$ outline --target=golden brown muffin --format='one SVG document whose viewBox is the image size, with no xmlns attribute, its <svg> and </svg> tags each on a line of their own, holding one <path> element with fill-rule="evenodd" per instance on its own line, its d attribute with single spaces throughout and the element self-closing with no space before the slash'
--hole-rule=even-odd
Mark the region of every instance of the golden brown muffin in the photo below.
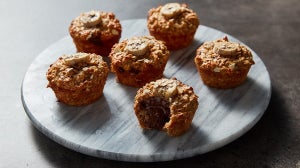
<svg viewBox="0 0 300 168">
<path fill-rule="evenodd" d="M 134 37 L 125 40 L 117 44 L 115 44 L 109 56 L 111 63 L 111 71 L 115 73 L 117 81 L 123 84 L 135 87 L 141 87 L 145 84 L 151 81 L 161 78 L 167 62 L 169 57 L 169 52 L 163 42 L 158 40 L 151 36 L 142 36 L 138 37 Z"/>
<path fill-rule="evenodd" d="M 115 43 L 119 42 L 121 35 L 122 28 L 120 23 L 113 13 L 108 12 L 96 11 L 92 11 L 83 13 L 72 21 L 69 28 L 69 32 L 77 49 L 77 52 L 94 53 L 103 56 L 107 56 L 110 52 L 112 47 Z"/>
<path fill-rule="evenodd" d="M 250 68 L 254 63 L 251 51 L 244 46 L 238 43 L 229 42 L 227 37 L 222 38 L 224 39 L 220 39 L 210 42 L 206 42 L 197 49 L 196 56 L 194 60 L 199 73 L 204 83 L 209 86 L 222 89 L 233 88 L 238 86 L 242 84 L 246 80 L 248 72 Z"/>
<path fill-rule="evenodd" d="M 190 9 L 188 7 L 186 4 L 173 3 L 169 3 L 162 6 L 158 6 L 160 7 L 150 9 L 148 13 L 148 17 L 147 24 L 150 34 L 156 38 L 165 42 L 169 50 L 173 50 L 180 49 L 186 47 L 193 41 L 195 33 L 197 29 L 200 22 L 196 13 Z"/>
<path fill-rule="evenodd" d="M 177 136 L 181 135 L 187 131 L 190 127 L 195 113 L 198 107 L 198 96 L 194 92 L 192 87 L 186 85 L 179 81 L 175 78 L 169 79 L 163 78 L 158 80 L 148 83 L 143 87 L 138 90 L 135 98 L 134 105 L 134 109 L 135 113 L 140 125 L 144 129 L 153 129 L 166 131 L 168 135 L 173 136 Z"/>
<path fill-rule="evenodd" d="M 107 63 L 103 60 L 101 56 L 94 54 L 81 53 L 77 53 L 72 55 L 64 55 L 58 58 L 55 63 L 51 64 L 46 75 L 49 82 L 47 87 L 51 87 L 59 101 L 69 105 L 80 106 L 89 104 L 97 100 L 103 93 L 103 89 L 107 78 L 108 72 L 108 68 Z"/>
</svg>

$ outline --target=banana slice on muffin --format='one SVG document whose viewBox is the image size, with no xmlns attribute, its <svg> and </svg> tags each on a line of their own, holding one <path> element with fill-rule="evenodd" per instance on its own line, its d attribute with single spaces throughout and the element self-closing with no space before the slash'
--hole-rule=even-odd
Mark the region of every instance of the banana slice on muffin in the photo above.
<svg viewBox="0 0 300 168">
<path fill-rule="evenodd" d="M 148 45 L 149 45 L 147 41 L 145 40 L 140 39 L 136 39 L 134 40 L 130 40 L 127 44 L 124 50 L 134 55 L 141 56 L 145 54 L 148 50 Z"/>
<path fill-rule="evenodd" d="M 81 15 L 80 19 L 83 23 L 85 26 L 90 27 L 96 26 L 101 23 L 101 17 L 99 12 L 95 11 L 89 11 L 91 12 L 83 13 L 82 16 Z"/>
</svg>

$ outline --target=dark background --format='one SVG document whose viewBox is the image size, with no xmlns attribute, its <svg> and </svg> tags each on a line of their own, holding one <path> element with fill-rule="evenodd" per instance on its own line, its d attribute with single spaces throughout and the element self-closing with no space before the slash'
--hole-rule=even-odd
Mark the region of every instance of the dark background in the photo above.
<svg viewBox="0 0 300 168">
<path fill-rule="evenodd" d="M 133 163 L 113 161 L 87 156 L 67 149 L 49 139 L 33 127 L 22 106 L 20 95 L 20 89 L 23 77 L 29 65 L 37 55 L 50 45 L 68 34 L 68 27 L 72 19 L 80 13 L 94 9 L 114 12 L 120 20 L 142 18 L 146 18 L 148 9 L 172 1 L 136 0 L 112 0 L 108 1 L 100 0 L 31 0 L 24 1 L 15 0 L 1 0 L 0 5 L 0 122 L 0 167 L 94 167 L 218 167 L 231 168 L 235 167 L 248 168 L 300 168 L 300 90 L 299 86 L 300 80 L 299 70 L 300 66 L 300 0 L 222 0 L 214 1 L 210 0 L 178 1 L 187 3 L 199 16 L 201 24 L 212 27 L 232 35 L 252 48 L 263 60 L 270 74 L 272 85 L 272 95 L 269 106 L 260 121 L 247 133 L 237 140 L 224 147 L 209 153 L 185 159 L 167 162 L 147 163 Z"/>
</svg>

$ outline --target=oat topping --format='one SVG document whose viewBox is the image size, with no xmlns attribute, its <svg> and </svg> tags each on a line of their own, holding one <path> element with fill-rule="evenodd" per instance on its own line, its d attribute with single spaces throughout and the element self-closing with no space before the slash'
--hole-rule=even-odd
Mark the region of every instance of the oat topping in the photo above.
<svg viewBox="0 0 300 168">
<path fill-rule="evenodd" d="M 228 72 L 237 71 L 242 68 L 247 67 L 253 64 L 255 64 L 254 63 L 251 52 L 247 47 L 240 44 L 239 43 L 229 42 L 227 37 L 222 38 L 224 39 L 220 39 L 210 42 L 206 42 L 197 49 L 197 52 L 195 60 L 199 67 L 205 68 L 206 69 L 210 69 L 215 72 Z"/>
</svg>

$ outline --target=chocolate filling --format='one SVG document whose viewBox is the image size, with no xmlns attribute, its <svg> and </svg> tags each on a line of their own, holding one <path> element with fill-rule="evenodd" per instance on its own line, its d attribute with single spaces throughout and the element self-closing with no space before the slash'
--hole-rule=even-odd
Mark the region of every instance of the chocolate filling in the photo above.
<svg viewBox="0 0 300 168">
<path fill-rule="evenodd" d="M 170 119 L 170 107 L 169 109 L 170 104 L 169 102 L 159 97 L 152 97 L 148 99 L 141 102 L 141 108 L 144 113 L 143 116 L 144 125 L 148 128 L 161 130 L 167 121 L 168 122 Z"/>
</svg>

